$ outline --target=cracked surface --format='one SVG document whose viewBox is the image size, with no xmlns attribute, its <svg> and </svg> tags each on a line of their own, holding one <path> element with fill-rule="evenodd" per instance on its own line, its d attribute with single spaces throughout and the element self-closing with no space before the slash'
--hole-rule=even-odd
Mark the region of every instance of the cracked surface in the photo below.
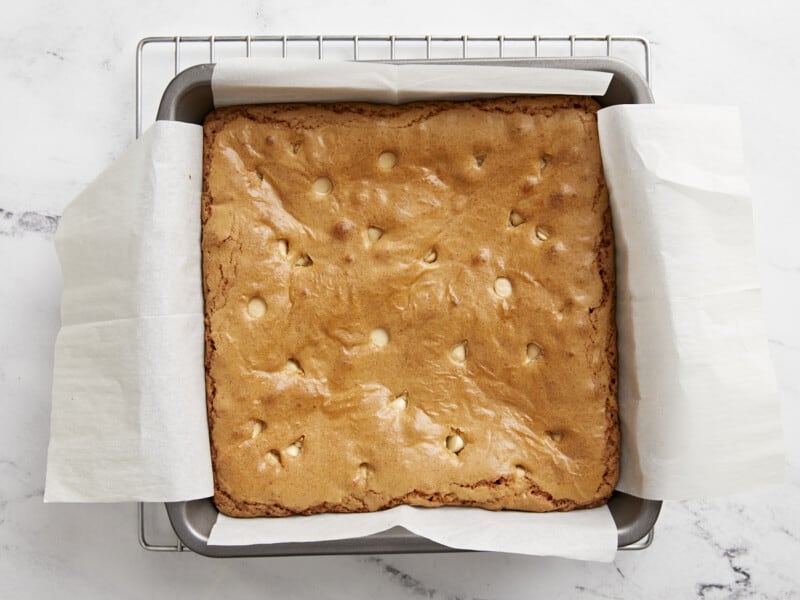
<svg viewBox="0 0 800 600">
<path fill-rule="evenodd" d="M 543 97 L 385 106 L 361 104 L 281 105 L 220 109 L 205 122 L 203 237 L 207 388 L 217 506 L 229 516 L 253 516 L 377 510 L 404 503 L 426 506 L 449 504 L 536 511 L 562 510 L 599 505 L 609 496 L 617 480 L 619 445 L 616 406 L 616 359 L 613 320 L 613 243 L 592 99 L 572 97 Z M 498 295 L 494 286 L 500 276 L 511 282 L 508 296 Z M 376 344 L 370 334 L 379 328 L 387 333 L 386 345 Z M 452 452 L 445 441 L 456 433 L 464 447 Z M 452 360 L 451 349 L 464 342 L 464 360 Z M 251 310 L 254 297 L 263 300 L 266 310 Z M 530 343 L 540 349 L 532 360 L 527 353 Z M 321 193 L 320 178 L 331 182 Z"/>
</svg>

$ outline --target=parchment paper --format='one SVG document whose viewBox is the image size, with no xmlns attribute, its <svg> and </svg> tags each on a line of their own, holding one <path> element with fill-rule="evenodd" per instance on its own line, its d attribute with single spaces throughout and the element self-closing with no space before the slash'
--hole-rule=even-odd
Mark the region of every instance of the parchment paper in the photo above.
<svg viewBox="0 0 800 600">
<path fill-rule="evenodd" d="M 216 107 L 244 104 L 290 102 L 358 101 L 395 104 L 428 99 L 460 99 L 521 94 L 534 95 L 550 94 L 603 95 L 611 80 L 611 73 L 562 69 L 477 65 L 448 65 L 432 64 L 400 65 L 359 62 L 321 62 L 317 60 L 277 60 L 240 58 L 217 63 L 212 75 L 212 89 Z"/>
<path fill-rule="evenodd" d="M 630 107 L 634 119 L 621 108 L 600 111 L 601 141 L 619 239 L 620 394 L 623 416 L 623 489 L 649 497 L 682 497 L 751 488 L 754 482 L 775 481 L 781 468 L 780 431 L 772 380 L 757 302 L 749 202 L 742 192 L 740 151 L 721 150 L 717 140 L 740 147 L 737 122 L 714 108 Z M 201 296 L 199 261 L 199 201 L 201 137 L 199 126 L 159 123 L 72 205 L 62 219 L 57 245 L 65 271 L 64 324 L 57 346 L 46 499 L 52 501 L 177 500 L 212 495 L 203 384 Z M 495 513 L 468 509 L 415 509 L 401 507 L 373 515 L 324 515 L 286 519 L 237 520 L 221 517 L 212 532 L 213 544 L 246 544 L 350 537 L 398 525 L 455 547 L 611 561 L 616 548 L 616 529 L 607 508 L 564 514 Z M 359 84 L 348 97 L 339 63 L 298 64 L 284 61 L 233 61 L 216 66 L 213 91 L 217 102 L 264 101 L 263 84 L 280 78 L 283 93 L 272 100 L 287 101 L 293 87 L 316 100 L 365 99 L 371 75 L 359 63 Z M 657 174 L 683 172 L 674 187 L 650 185 L 652 174 L 633 159 L 655 151 Z M 461 81 L 464 67 L 449 67 L 447 78 L 425 84 L 443 98 L 444 81 Z M 339 74 L 333 95 L 309 90 L 315 81 L 325 85 L 330 68 Z M 512 76 L 483 66 L 470 68 L 469 78 Z M 626 301 L 640 280 L 648 303 Z M 695 109 L 708 111 L 708 119 L 681 120 Z M 668 119 L 667 130 L 647 127 L 649 120 Z M 378 72 L 382 95 L 392 78 Z M 432 72 L 424 70 L 408 80 L 423 80 Z M 733 460 L 724 460 L 724 452 L 736 446 Z M 653 201 L 671 209 L 648 210 Z M 140 283 L 143 294 L 157 299 L 136 298 Z M 683 145 L 691 134 L 691 155 Z M 694 275 L 680 279 L 688 267 Z M 96 276 L 77 276 L 86 269 Z M 127 329 L 114 323 L 128 320 Z M 117 327 L 103 337 L 105 327 Z"/>
<path fill-rule="evenodd" d="M 459 549 L 482 550 L 535 555 L 545 555 L 606 562 L 614 559 L 617 543 L 617 531 L 609 510 L 605 507 L 564 513 L 537 514 L 514 511 L 490 512 L 477 508 L 445 507 L 432 509 L 407 506 L 399 506 L 386 511 L 346 515 L 328 514 L 270 519 L 233 519 L 220 514 L 209 539 L 211 545 L 231 545 L 344 539 L 363 536 L 401 526 L 410 531 L 444 545 Z"/>
<path fill-rule="evenodd" d="M 646 498 L 687 499 L 747 490 L 759 484 L 781 481 L 784 461 L 777 391 L 767 346 L 753 237 L 752 210 L 744 169 L 738 110 L 731 107 L 639 105 L 608 107 L 598 114 L 603 164 L 610 192 L 616 242 L 620 412 L 624 444 L 618 489 Z"/>
<path fill-rule="evenodd" d="M 180 123 L 158 122 L 66 208 L 57 231 L 56 244 L 64 279 L 61 328 L 56 342 L 51 423 L 45 501 L 80 502 L 189 500 L 213 494 L 205 403 L 203 313 L 200 262 L 200 197 L 202 177 L 202 127 Z"/>
</svg>

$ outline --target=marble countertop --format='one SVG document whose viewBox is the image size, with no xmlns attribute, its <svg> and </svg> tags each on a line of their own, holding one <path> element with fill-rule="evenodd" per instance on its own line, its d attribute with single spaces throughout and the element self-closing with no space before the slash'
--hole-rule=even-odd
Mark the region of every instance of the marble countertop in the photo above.
<svg viewBox="0 0 800 600">
<path fill-rule="evenodd" d="M 791 173 L 796 171 L 800 122 L 788 117 L 781 101 L 800 95 L 793 27 L 798 12 L 782 2 L 767 0 L 750 9 L 731 11 L 727 2 L 617 2 L 612 8 L 589 0 L 534 4 L 513 0 L 489 7 L 485 2 L 462 0 L 457 11 L 416 0 L 396 5 L 385 1 L 322 3 L 306 0 L 266 3 L 248 0 L 231 9 L 209 1 L 115 3 L 34 1 L 9 4 L 0 23 L 0 112 L 5 116 L 0 165 L 0 401 L 0 596 L 12 598 L 69 597 L 104 598 L 253 596 L 287 598 L 325 597 L 446 598 L 685 598 L 791 598 L 800 591 L 800 375 L 800 247 L 796 242 L 800 206 Z M 653 43 L 654 94 L 659 102 L 737 104 L 741 109 L 770 344 L 780 389 L 787 453 L 786 482 L 780 486 L 717 499 L 665 503 L 651 549 L 619 554 L 613 564 L 582 563 L 558 559 L 485 554 L 212 560 L 190 554 L 144 552 L 137 543 L 135 504 L 45 505 L 42 501 L 49 422 L 53 345 L 59 324 L 60 273 L 52 239 L 63 207 L 134 138 L 134 59 L 137 40 L 149 35 L 255 33 L 428 33 L 450 34 L 629 33 L 647 36 Z M 170 542 L 170 533 L 159 510 L 147 518 L 155 541 Z M 145 106 L 145 119 L 152 119 L 152 107 Z"/>
</svg>

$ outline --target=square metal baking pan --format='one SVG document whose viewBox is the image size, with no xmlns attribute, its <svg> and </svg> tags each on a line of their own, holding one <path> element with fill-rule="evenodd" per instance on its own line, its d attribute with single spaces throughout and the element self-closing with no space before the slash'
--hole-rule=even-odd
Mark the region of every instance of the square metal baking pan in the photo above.
<svg viewBox="0 0 800 600">
<path fill-rule="evenodd" d="M 208 544 L 208 537 L 219 512 L 210 497 L 200 500 L 166 503 L 167 512 L 174 531 L 184 546 L 202 555 L 217 557 L 401 553 L 452 552 L 458 550 L 441 545 L 411 533 L 400 527 L 365 537 L 328 541 L 237 546 L 213 546 Z M 610 57 L 555 57 L 551 58 L 477 59 L 449 59 L 433 61 L 443 64 L 495 64 L 525 68 L 536 67 L 577 69 L 610 72 L 614 76 L 605 95 L 595 99 L 602 105 L 653 103 L 653 98 L 647 83 L 635 69 L 621 60 Z M 178 74 L 164 90 L 156 119 L 202 124 L 206 115 L 214 109 L 211 82 L 214 64 L 205 64 L 192 67 Z M 643 499 L 615 491 L 608 505 L 618 529 L 618 548 L 645 548 L 652 538 L 652 530 L 660 512 L 661 502 Z M 399 63 L 424 61 L 385 61 Z"/>
</svg>

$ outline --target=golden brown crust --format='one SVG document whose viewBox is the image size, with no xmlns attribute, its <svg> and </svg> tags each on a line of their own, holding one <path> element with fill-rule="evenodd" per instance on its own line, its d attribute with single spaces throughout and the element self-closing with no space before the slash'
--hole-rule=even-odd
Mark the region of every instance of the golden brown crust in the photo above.
<svg viewBox="0 0 800 600">
<path fill-rule="evenodd" d="M 555 96 L 389 106 L 360 104 L 250 106 L 221 109 L 209 115 L 204 126 L 203 237 L 207 395 L 217 507 L 232 517 L 378 510 L 404 503 L 424 506 L 457 505 L 537 511 L 566 510 L 603 504 L 617 482 L 619 450 L 616 396 L 613 241 L 597 135 L 596 104 L 588 98 Z M 457 348 L 465 340 L 463 361 Z"/>
</svg>

